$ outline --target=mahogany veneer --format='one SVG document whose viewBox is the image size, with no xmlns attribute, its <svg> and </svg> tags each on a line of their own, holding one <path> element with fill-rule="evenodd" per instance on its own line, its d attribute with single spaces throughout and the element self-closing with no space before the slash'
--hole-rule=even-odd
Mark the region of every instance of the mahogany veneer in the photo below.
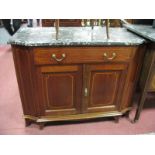
<svg viewBox="0 0 155 155">
<path fill-rule="evenodd" d="M 132 94 L 133 94 L 135 85 L 138 77 L 145 46 L 122 46 L 88 47 L 25 47 L 12 45 L 13 49 L 13 53 L 17 77 L 23 108 L 26 125 L 29 125 L 33 121 L 40 123 L 44 123 L 49 121 L 72 120 L 86 119 L 109 116 L 115 116 L 119 116 L 129 112 L 131 109 Z"/>
</svg>

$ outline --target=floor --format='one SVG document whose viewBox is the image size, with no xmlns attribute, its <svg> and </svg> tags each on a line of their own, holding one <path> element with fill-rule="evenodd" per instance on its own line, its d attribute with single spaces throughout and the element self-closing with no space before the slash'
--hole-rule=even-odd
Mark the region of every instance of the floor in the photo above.
<svg viewBox="0 0 155 155">
<path fill-rule="evenodd" d="M 128 135 L 137 134 L 149 134 L 155 132 L 155 116 L 154 118 L 155 111 L 154 96 L 150 96 L 146 103 L 140 119 L 137 123 L 133 124 L 125 117 L 120 118 L 119 123 L 114 123 L 113 118 L 105 119 L 99 119 L 91 121 L 77 122 L 67 122 L 55 123 L 45 126 L 44 130 L 39 130 L 38 126 L 35 123 L 28 127 L 25 127 L 25 121 L 24 123 L 22 108 L 18 88 L 13 60 L 12 53 L 10 45 L 5 45 L 7 41 L 8 37 L 3 37 L 3 41 L 4 45 L 0 45 L 0 134 L 11 135 L 16 135 L 20 134 L 29 135 L 39 135 L 41 134 L 46 135 L 46 134 L 59 135 L 108 135 L 115 134 L 120 135 L 124 134 Z M 134 109 L 130 112 L 130 118 L 133 118 L 135 114 L 136 100 L 134 105 L 135 105 Z M 0 38 L 2 36 L 0 30 Z"/>
</svg>

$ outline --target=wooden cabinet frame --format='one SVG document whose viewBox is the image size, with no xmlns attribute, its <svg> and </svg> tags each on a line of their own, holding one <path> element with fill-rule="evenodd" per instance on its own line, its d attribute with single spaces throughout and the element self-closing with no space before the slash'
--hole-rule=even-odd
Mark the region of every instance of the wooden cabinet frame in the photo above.
<svg viewBox="0 0 155 155">
<path fill-rule="evenodd" d="M 38 123 L 42 123 L 54 121 L 71 120 L 76 120 L 114 116 L 120 116 L 131 110 L 132 102 L 132 98 L 141 67 L 141 63 L 145 49 L 144 46 L 122 47 L 75 47 L 59 48 L 61 49 L 55 48 L 58 56 L 62 56 L 62 52 L 67 52 L 68 57 L 61 62 L 57 62 L 54 60 L 49 61 L 50 57 L 49 53 L 52 54 L 54 48 L 46 47 L 23 47 L 13 45 L 13 53 L 17 77 L 24 114 L 24 117 L 26 121 L 26 125 L 29 125 L 29 122 L 34 121 Z M 111 56 L 114 50 L 118 55 L 117 59 L 112 60 L 104 59 L 102 52 L 106 51 Z M 100 83 L 104 83 L 105 80 L 106 83 L 100 86 Z M 54 84 L 59 82 L 59 86 Z M 53 103 L 53 98 L 57 102 Z M 65 91 L 64 87 L 68 87 Z M 62 88 L 62 92 L 58 90 Z M 60 102 L 64 99 L 64 103 Z M 53 90 L 55 86 L 55 93 Z M 75 58 L 77 55 L 77 61 Z M 111 100 L 111 94 L 113 97 Z M 79 51 L 81 54 L 78 53 L 78 49 Z"/>
</svg>

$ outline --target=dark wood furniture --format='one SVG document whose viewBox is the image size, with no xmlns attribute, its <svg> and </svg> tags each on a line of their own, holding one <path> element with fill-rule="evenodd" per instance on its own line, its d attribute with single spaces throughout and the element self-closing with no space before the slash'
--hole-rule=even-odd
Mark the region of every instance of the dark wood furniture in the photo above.
<svg viewBox="0 0 155 155">
<path fill-rule="evenodd" d="M 120 21 L 120 19 L 110 19 L 110 27 L 121 27 L 122 25 Z M 134 20 L 132 19 L 126 19 L 127 22 L 133 24 L 134 22 Z"/>
<path fill-rule="evenodd" d="M 73 27 L 74 26 L 82 26 L 82 19 L 60 19 L 60 26 L 66 26 L 64 27 L 71 26 Z M 55 19 L 42 19 L 42 26 L 45 27 L 49 27 L 54 26 Z M 121 24 L 119 19 L 110 19 L 110 26 L 113 27 L 121 27 Z M 135 21 L 132 19 L 128 19 L 126 20 L 130 23 L 132 23 Z"/>
<path fill-rule="evenodd" d="M 132 121 L 133 123 L 139 120 L 140 115 L 144 105 L 145 101 L 147 97 L 150 92 L 152 93 L 155 92 L 155 54 L 155 30 L 152 25 L 153 20 L 147 20 L 149 19 L 143 20 L 142 19 L 140 20 L 138 19 L 134 22 L 138 24 L 133 24 L 124 23 L 123 26 L 125 27 L 130 31 L 146 39 L 147 39 L 147 43 L 145 55 L 144 57 L 142 69 L 139 81 L 140 94 L 140 98 L 138 103 L 137 109 L 134 120 Z M 145 22 L 146 25 L 142 25 L 142 23 L 144 24 Z M 150 24 L 151 22 L 151 26 L 147 24 Z"/>
<path fill-rule="evenodd" d="M 78 27 L 76 26 L 81 26 L 81 19 L 60 19 L 60 26 L 66 26 L 64 27 L 69 26 L 73 26 L 71 27 L 75 26 Z M 54 26 L 55 19 L 42 19 L 42 26 L 45 27 L 49 27 Z"/>
<path fill-rule="evenodd" d="M 27 47 L 16 45 L 12 45 L 17 78 L 21 97 L 26 125 L 28 125 L 33 122 L 37 122 L 42 129 L 44 123 L 52 121 L 73 120 L 77 120 L 113 116 L 117 121 L 119 116 L 130 113 L 132 105 L 132 96 L 138 76 L 144 51 L 144 46 L 116 46 L 94 47 Z"/>
<path fill-rule="evenodd" d="M 155 45 L 152 43 L 148 44 L 146 53 L 144 59 L 144 63 L 142 69 L 140 81 L 139 83 L 140 83 L 141 94 L 138 108 L 137 109 L 136 114 L 134 120 L 135 123 L 139 118 L 144 105 L 145 101 L 147 97 L 147 94 L 151 92 L 155 92 Z"/>
</svg>

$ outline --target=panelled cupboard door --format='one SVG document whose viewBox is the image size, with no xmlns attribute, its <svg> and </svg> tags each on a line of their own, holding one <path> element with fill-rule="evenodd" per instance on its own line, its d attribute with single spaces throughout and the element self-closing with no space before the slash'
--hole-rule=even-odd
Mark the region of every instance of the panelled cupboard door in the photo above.
<svg viewBox="0 0 155 155">
<path fill-rule="evenodd" d="M 82 67 L 79 65 L 66 65 L 60 66 L 62 65 L 57 65 L 55 66 L 43 66 L 39 67 L 40 76 L 42 81 L 42 95 L 44 99 L 45 115 L 61 115 L 72 114 L 76 114 L 80 113 L 81 109 L 80 105 L 81 105 L 82 82 Z"/>
<path fill-rule="evenodd" d="M 121 97 L 123 90 L 123 89 L 125 82 L 127 69 L 127 65 L 125 64 L 100 64 L 96 65 L 86 65 L 85 71 L 88 76 L 87 77 L 87 82 L 86 87 L 84 90 L 87 103 L 85 107 L 85 111 L 88 112 L 98 112 L 115 111 L 119 111 L 119 105 L 121 105 Z"/>
</svg>

